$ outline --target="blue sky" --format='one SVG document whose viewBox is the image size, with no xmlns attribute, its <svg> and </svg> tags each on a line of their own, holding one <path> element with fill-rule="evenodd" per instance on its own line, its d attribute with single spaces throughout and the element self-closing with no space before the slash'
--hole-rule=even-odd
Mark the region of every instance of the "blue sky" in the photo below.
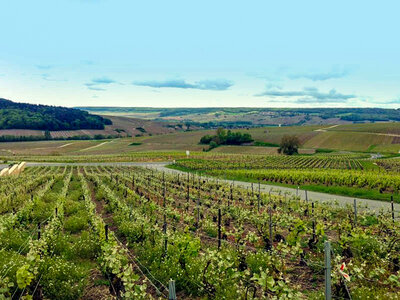
<svg viewBox="0 0 400 300">
<path fill-rule="evenodd" d="M 207 1 L 133 1 L 105 0 L 9 1 L 1 0 L 0 5 L 0 97 L 23 102 L 71 106 L 81 105 L 190 107 L 215 106 L 292 107 L 400 107 L 400 58 L 399 19 L 400 1 Z"/>
</svg>

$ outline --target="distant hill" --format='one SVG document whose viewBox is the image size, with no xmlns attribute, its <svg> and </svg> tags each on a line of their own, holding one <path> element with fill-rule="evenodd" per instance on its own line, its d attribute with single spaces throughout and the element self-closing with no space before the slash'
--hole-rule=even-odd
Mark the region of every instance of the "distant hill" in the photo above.
<svg viewBox="0 0 400 300">
<path fill-rule="evenodd" d="M 151 120 L 147 120 L 114 116 L 101 116 L 93 115 L 81 110 L 62 107 L 17 103 L 0 98 L 0 142 L 28 141 L 51 140 L 77 140 L 100 139 L 107 139 L 123 137 L 134 137 L 147 136 L 170 133 L 187 130 L 188 127 L 175 125 L 175 122 L 158 122 Z"/>
<path fill-rule="evenodd" d="M 68 130 L 93 129 L 104 129 L 106 125 L 111 125 L 112 121 L 100 116 L 88 114 L 88 112 L 77 109 L 63 107 L 31 104 L 14 102 L 6 99 L 0 98 L 0 129 L 27 129 L 51 131 Z"/>
<path fill-rule="evenodd" d="M 219 126 L 235 128 L 242 127 L 273 126 L 280 125 L 310 125 L 333 124 L 363 123 L 374 122 L 400 121 L 400 109 L 364 108 L 245 108 L 211 108 L 207 107 L 203 108 L 161 108 L 139 107 L 79 107 L 79 109 L 102 115 L 111 115 L 162 121 L 173 121 L 178 123 L 189 124 L 204 128 L 214 128 Z"/>
</svg>

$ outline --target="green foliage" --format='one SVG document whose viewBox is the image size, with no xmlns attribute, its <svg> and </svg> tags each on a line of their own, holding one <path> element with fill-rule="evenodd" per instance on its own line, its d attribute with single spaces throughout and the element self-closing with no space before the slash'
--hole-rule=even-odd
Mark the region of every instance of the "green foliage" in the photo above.
<svg viewBox="0 0 400 300">
<path fill-rule="evenodd" d="M 40 283 L 43 289 L 44 296 L 49 299 L 58 299 L 62 300 L 73 299 L 78 299 L 82 293 L 84 288 L 87 283 L 86 279 L 89 271 L 84 264 L 76 264 L 59 257 L 47 257 L 42 264 L 39 271 L 43 275 Z"/>
<path fill-rule="evenodd" d="M 137 130 L 143 133 L 146 133 L 146 129 L 142 127 L 136 127 L 136 131 Z"/>
<path fill-rule="evenodd" d="M 60 107 L 41 105 L 37 105 L 22 103 L 17 103 L 4 99 L 0 99 L 0 129 L 34 129 L 50 131 L 59 130 L 97 129 L 104 129 L 104 125 L 110 125 L 111 121 L 102 117 L 88 114 L 87 112 L 75 109 Z M 45 138 L 49 140 L 49 133 L 45 134 Z"/>
<path fill-rule="evenodd" d="M 332 153 L 333 151 L 334 150 L 328 149 L 317 148 L 315 151 L 317 153 Z"/>
<path fill-rule="evenodd" d="M 38 281 L 44 299 L 78 299 L 87 297 L 85 286 L 92 288 L 109 278 L 120 299 L 149 299 L 146 278 L 138 272 L 139 266 L 157 286 L 166 285 L 171 277 L 175 280 L 179 299 L 319 299 L 323 296 L 324 250 L 323 243 L 329 236 L 332 246 L 332 283 L 336 288 L 340 283 L 339 265 L 346 261 L 346 272 L 350 274 L 352 280 L 348 283 L 353 299 L 395 299 L 400 290 L 398 220 L 392 221 L 390 213 L 382 212 L 377 215 L 360 209 L 356 225 L 354 221 L 352 208 L 337 206 L 332 203 L 299 201 L 294 195 L 260 193 L 261 207 L 257 208 L 257 196 L 238 185 L 232 186 L 223 181 L 207 180 L 195 176 L 187 178 L 143 168 L 116 166 L 82 166 L 66 169 L 36 167 L 26 171 L 35 175 L 42 172 L 49 172 L 46 178 L 51 182 L 41 181 L 32 201 L 29 196 L 16 214 L 7 213 L 0 215 L 0 270 L 10 270 L 0 283 L 0 292 L 9 298 L 15 290 L 17 297 L 29 298 Z M 51 218 L 43 224 L 40 240 L 36 238 L 36 222 L 32 219 L 34 205 L 44 203 L 41 212 L 52 212 Z M 24 185 L 31 186 L 23 175 L 17 178 L 3 178 L 0 190 L 16 190 L 15 186 Z M 77 218 L 84 219 L 88 228 L 71 235 L 68 222 Z M 218 250 L 216 235 L 218 231 L 216 215 L 219 208 L 222 215 L 222 244 Z M 28 254 L 18 252 L 24 238 L 33 234 L 32 238 L 27 240 Z M 105 238 L 104 219 L 110 225 L 108 239 Z M 95 279 L 91 270 L 100 270 L 104 273 Z M 197 212 L 197 204 L 200 208 L 200 222 L 195 225 Z M 334 287 L 333 294 L 337 299 L 343 295 Z M 161 228 L 165 215 L 167 225 L 166 232 Z M 270 242 L 269 223 L 272 225 L 272 238 Z M 54 205 L 59 208 L 57 218 L 54 213 Z M 167 196 L 164 204 L 163 191 L 165 187 Z M 271 174 L 276 170 L 260 170 Z M 133 175 L 135 182 L 132 188 Z"/>
<path fill-rule="evenodd" d="M 216 130 L 216 135 L 207 135 L 203 136 L 200 140 L 200 144 L 209 144 L 211 149 L 217 147 L 215 146 L 224 145 L 239 145 L 252 142 L 253 140 L 250 134 L 247 133 L 233 132 L 231 130 L 225 131 L 224 129 L 220 128 Z"/>
<path fill-rule="evenodd" d="M 72 216 L 66 219 L 64 225 L 65 230 L 71 233 L 77 233 L 88 227 L 88 220 L 85 213 L 79 213 L 77 214 Z"/>
<path fill-rule="evenodd" d="M 30 266 L 31 265 L 27 264 L 19 268 L 16 274 L 17 282 L 19 288 L 22 289 L 23 289 L 29 285 L 34 277 L 34 276 L 30 270 Z"/>
<path fill-rule="evenodd" d="M 254 141 L 254 146 L 269 147 L 279 147 L 279 144 L 265 142 L 257 141 L 255 143 Z"/>
<path fill-rule="evenodd" d="M 57 237 L 54 243 L 54 254 L 57 255 L 62 256 L 69 260 L 91 259 L 94 260 L 97 258 L 100 253 L 100 245 L 98 239 L 92 234 L 88 231 L 82 231 L 79 236 L 74 235 L 70 235 L 66 233 Z"/>
<path fill-rule="evenodd" d="M 282 153 L 288 155 L 298 154 L 298 148 L 300 147 L 300 143 L 299 139 L 295 136 L 289 136 L 285 135 L 287 136 L 283 136 L 281 140 L 280 147 L 278 150 L 278 153 Z"/>
<path fill-rule="evenodd" d="M 11 228 L 6 231 L 3 232 L 0 236 L 0 244 L 3 248 L 4 249 L 18 251 L 22 254 L 26 254 L 29 249 L 28 247 L 23 247 L 27 245 L 26 244 L 27 239 L 30 237 L 28 233 L 22 230 L 20 230 L 16 228 Z"/>
</svg>

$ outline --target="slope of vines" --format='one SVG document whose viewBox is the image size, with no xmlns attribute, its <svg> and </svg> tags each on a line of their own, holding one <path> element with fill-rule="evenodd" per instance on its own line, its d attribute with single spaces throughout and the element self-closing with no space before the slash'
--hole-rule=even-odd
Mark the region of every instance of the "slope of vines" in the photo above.
<svg viewBox="0 0 400 300">
<path fill-rule="evenodd" d="M 27 168 L 27 174 L 3 180 L 4 187 L 1 192 L 6 194 L 14 189 L 18 200 L 12 209 L 3 209 L 0 215 L 0 298 L 69 299 L 162 299 L 168 298 L 170 278 L 174 280 L 178 299 L 322 299 L 324 294 L 324 243 L 329 240 L 332 245 L 332 292 L 335 298 L 370 299 L 399 299 L 400 289 L 400 234 L 398 217 L 383 211 L 378 214 L 360 208 L 356 217 L 352 207 L 342 208 L 331 203 L 305 202 L 290 194 L 260 193 L 256 187 L 250 190 L 190 174 L 182 175 L 166 174 L 143 168 L 118 166 L 91 166 L 87 167 L 41 167 Z M 351 281 L 346 282 L 338 269 L 344 262 Z M 11 196 L 6 202 L 14 203 Z"/>
</svg>

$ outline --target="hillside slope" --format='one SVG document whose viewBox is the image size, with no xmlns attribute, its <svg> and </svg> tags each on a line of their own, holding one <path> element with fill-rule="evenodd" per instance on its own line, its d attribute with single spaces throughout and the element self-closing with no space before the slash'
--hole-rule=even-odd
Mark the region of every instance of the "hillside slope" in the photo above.
<svg viewBox="0 0 400 300">
<path fill-rule="evenodd" d="M 183 129 L 164 122 L 157 122 L 153 121 L 122 117 L 108 116 L 106 117 L 113 124 L 105 125 L 103 129 L 89 129 L 65 130 L 49 131 L 50 137 L 52 139 L 73 139 L 106 138 L 125 137 L 130 136 L 134 137 L 143 136 L 148 136 L 161 134 L 172 133 Z M 45 130 L 19 129 L 0 129 L 0 141 L 25 141 L 49 139 L 45 137 Z"/>
<path fill-rule="evenodd" d="M 104 125 L 111 125 L 111 120 L 96 115 L 92 115 L 85 111 L 71 108 L 42 105 L 37 105 L 25 103 L 18 103 L 6 99 L 0 98 L 0 129 L 23 129 L 46 130 L 50 131 L 63 130 L 94 129 L 104 129 Z"/>
<path fill-rule="evenodd" d="M 347 124 L 355 122 L 400 121 L 400 110 L 396 109 L 366 108 L 260 108 L 238 107 L 222 107 L 186 108 L 161 108 L 139 107 L 77 107 L 80 109 L 93 113 L 101 115 L 108 115 L 123 116 L 156 120 L 165 120 L 184 123 L 189 123 L 206 128 L 214 128 L 218 126 L 231 127 L 250 127 L 272 125 L 309 125 L 332 124 Z"/>
</svg>

